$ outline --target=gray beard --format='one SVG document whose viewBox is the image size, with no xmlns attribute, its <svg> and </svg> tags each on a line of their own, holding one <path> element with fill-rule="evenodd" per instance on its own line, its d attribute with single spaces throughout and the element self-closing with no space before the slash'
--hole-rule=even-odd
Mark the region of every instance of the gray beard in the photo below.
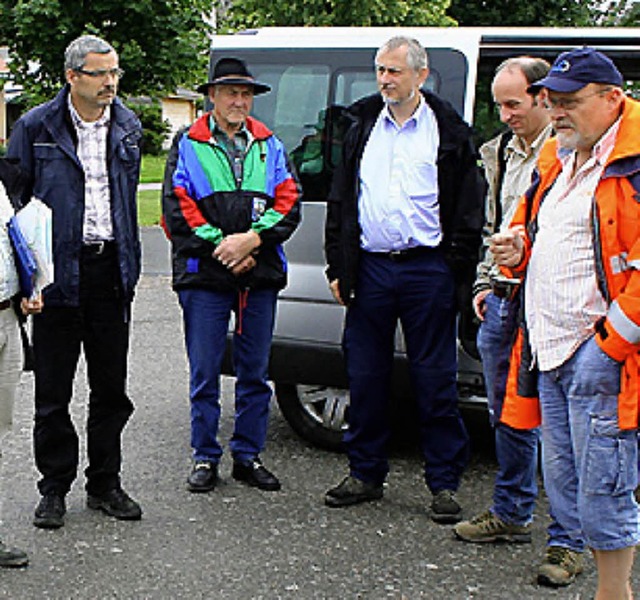
<svg viewBox="0 0 640 600">
<path fill-rule="evenodd" d="M 411 100 L 415 97 L 415 90 L 411 90 L 411 94 L 405 99 L 402 100 L 392 99 L 386 96 L 382 96 L 385 104 L 389 106 L 395 106 Z"/>
</svg>

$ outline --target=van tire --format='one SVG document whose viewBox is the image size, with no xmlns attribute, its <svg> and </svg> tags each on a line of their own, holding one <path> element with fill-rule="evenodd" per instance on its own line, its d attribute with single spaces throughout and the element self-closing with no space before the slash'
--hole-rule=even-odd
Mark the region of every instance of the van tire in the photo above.
<svg viewBox="0 0 640 600">
<path fill-rule="evenodd" d="M 300 385 L 275 382 L 276 398 L 280 409 L 285 419 L 296 433 L 307 442 L 319 448 L 336 452 L 344 452 L 344 446 L 342 440 L 343 434 L 346 427 L 346 412 L 348 405 L 348 394 L 347 390 L 317 385 Z M 331 423 L 326 422 L 329 417 Z"/>
</svg>

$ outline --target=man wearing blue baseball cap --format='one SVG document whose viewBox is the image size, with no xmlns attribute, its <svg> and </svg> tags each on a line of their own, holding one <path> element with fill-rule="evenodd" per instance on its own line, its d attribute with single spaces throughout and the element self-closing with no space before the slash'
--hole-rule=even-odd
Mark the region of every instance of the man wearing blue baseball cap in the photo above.
<svg viewBox="0 0 640 600">
<path fill-rule="evenodd" d="M 608 57 L 591 48 L 579 48 L 559 55 L 546 77 L 532 84 L 533 89 L 543 89 L 557 136 L 542 149 L 534 182 L 521 201 L 509 231 L 493 236 L 492 253 L 509 276 L 525 276 L 525 320 L 534 363 L 539 370 L 538 382 L 542 425 L 544 479 L 551 512 L 567 534 L 549 546 L 537 576 L 540 583 L 561 585 L 570 583 L 582 569 L 582 560 L 574 558 L 588 546 L 593 552 L 598 572 L 596 600 L 631 598 L 630 578 L 635 547 L 640 541 L 640 518 L 633 492 L 637 484 L 637 437 L 640 372 L 640 213 L 640 103 L 624 95 L 622 75 Z M 536 414 L 526 417 L 535 423 Z"/>
</svg>

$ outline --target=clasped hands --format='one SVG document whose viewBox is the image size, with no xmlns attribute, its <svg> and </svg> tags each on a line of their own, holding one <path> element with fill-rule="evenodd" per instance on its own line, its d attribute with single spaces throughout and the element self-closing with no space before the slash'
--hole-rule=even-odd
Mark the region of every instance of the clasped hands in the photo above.
<svg viewBox="0 0 640 600">
<path fill-rule="evenodd" d="M 218 245 L 212 254 L 213 258 L 217 260 L 230 271 L 233 275 L 238 276 L 248 272 L 256 266 L 256 260 L 252 254 L 261 244 L 260 236 L 255 231 L 248 231 L 248 232 L 232 234 L 225 237 Z"/>
</svg>

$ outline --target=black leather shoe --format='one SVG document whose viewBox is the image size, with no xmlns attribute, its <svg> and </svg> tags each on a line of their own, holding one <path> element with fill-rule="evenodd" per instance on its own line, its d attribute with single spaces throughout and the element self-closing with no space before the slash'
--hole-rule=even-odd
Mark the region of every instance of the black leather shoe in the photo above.
<svg viewBox="0 0 640 600">
<path fill-rule="evenodd" d="M 258 458 L 245 462 L 234 462 L 232 473 L 234 479 L 245 482 L 249 485 L 265 491 L 276 491 L 281 489 L 281 485 L 277 477 L 266 469 Z"/>
<path fill-rule="evenodd" d="M 27 566 L 29 561 L 26 553 L 18 549 L 7 547 L 4 543 L 0 541 L 0 567 L 7 568 L 18 568 Z"/>
<path fill-rule="evenodd" d="M 194 465 L 190 474 L 187 480 L 187 487 L 189 491 L 196 493 L 207 492 L 214 489 L 218 481 L 218 468 L 217 464 L 207 461 L 197 461 Z"/>
<path fill-rule="evenodd" d="M 332 507 L 343 507 L 357 504 L 365 502 L 378 500 L 383 497 L 383 486 L 363 481 L 348 475 L 339 485 L 327 491 L 325 498 L 325 505 Z"/>
<path fill-rule="evenodd" d="M 64 526 L 64 517 L 66 509 L 64 496 L 54 492 L 48 492 L 43 496 L 35 510 L 33 523 L 35 527 L 47 529 L 56 529 Z"/>
<path fill-rule="evenodd" d="M 101 510 L 107 514 L 121 520 L 139 520 L 143 514 L 140 505 L 131 498 L 125 491 L 118 487 L 111 490 L 102 495 L 98 496 L 89 494 L 87 496 L 87 506 L 92 509 Z"/>
</svg>

